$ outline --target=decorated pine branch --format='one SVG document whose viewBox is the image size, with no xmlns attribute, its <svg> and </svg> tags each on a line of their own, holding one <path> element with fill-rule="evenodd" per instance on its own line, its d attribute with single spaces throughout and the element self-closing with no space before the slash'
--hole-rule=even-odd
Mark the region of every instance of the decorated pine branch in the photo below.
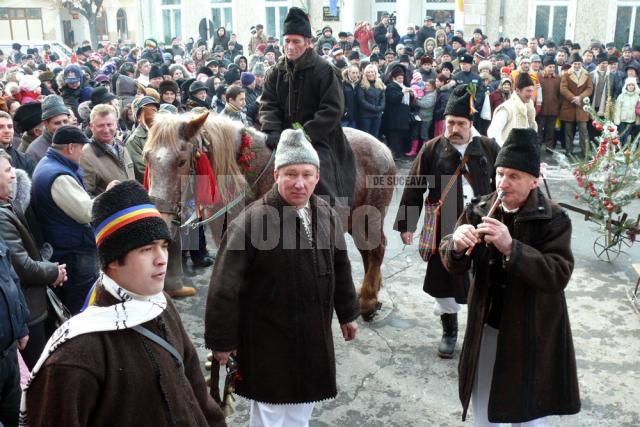
<svg viewBox="0 0 640 427">
<path fill-rule="evenodd" d="M 640 199 L 640 135 L 625 146 L 621 146 L 617 127 L 612 121 L 597 116 L 586 98 L 584 108 L 593 118 L 593 126 L 601 135 L 595 138 L 599 148 L 589 157 L 588 154 L 584 160 L 577 160 L 573 174 L 579 188 L 575 195 L 575 200 L 581 200 L 587 204 L 593 215 L 591 219 L 599 224 L 603 233 L 610 239 L 612 233 L 626 233 L 632 242 L 640 231 L 636 219 L 627 219 L 623 209 L 634 200 Z"/>
</svg>

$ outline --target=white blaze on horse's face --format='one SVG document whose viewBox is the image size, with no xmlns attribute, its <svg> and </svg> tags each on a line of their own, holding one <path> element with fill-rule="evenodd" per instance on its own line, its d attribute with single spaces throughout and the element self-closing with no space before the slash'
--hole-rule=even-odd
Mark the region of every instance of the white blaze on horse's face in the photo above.
<svg viewBox="0 0 640 427">
<path fill-rule="evenodd" d="M 309 200 L 319 180 L 319 172 L 315 165 L 307 164 L 294 164 L 278 168 L 274 173 L 274 177 L 277 184 L 278 190 L 283 199 L 289 204 L 296 207 L 303 207 Z"/>
</svg>

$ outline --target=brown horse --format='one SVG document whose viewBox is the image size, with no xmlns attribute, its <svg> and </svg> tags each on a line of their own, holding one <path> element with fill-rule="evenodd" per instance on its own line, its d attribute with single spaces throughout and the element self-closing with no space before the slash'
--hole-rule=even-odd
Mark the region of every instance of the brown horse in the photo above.
<svg viewBox="0 0 640 427">
<path fill-rule="evenodd" d="M 162 115 L 151 128 L 145 148 L 145 156 L 149 167 L 150 196 L 173 208 L 160 210 L 173 214 L 173 222 L 179 209 L 181 200 L 185 200 L 181 175 L 189 175 L 196 148 L 204 148 L 216 177 L 216 181 L 220 202 L 209 210 L 212 214 L 223 208 L 233 205 L 225 214 L 211 222 L 214 239 L 219 243 L 222 235 L 224 216 L 228 222 L 235 217 L 243 207 L 265 194 L 274 185 L 272 151 L 265 146 L 266 135 L 252 128 L 244 128 L 241 123 L 221 116 L 215 116 L 205 113 L 201 115 Z M 365 273 L 360 290 L 360 306 L 362 316 L 367 320 L 371 319 L 379 307 L 377 296 L 381 285 L 380 267 L 385 253 L 386 239 L 383 229 L 384 220 L 394 189 L 385 179 L 395 177 L 396 167 L 390 150 L 377 139 L 366 133 L 346 127 L 345 132 L 356 158 L 357 173 L 353 204 L 346 223 L 363 260 Z M 249 137 L 253 154 L 248 170 L 243 171 L 238 163 L 243 135 L 245 140 Z"/>
</svg>

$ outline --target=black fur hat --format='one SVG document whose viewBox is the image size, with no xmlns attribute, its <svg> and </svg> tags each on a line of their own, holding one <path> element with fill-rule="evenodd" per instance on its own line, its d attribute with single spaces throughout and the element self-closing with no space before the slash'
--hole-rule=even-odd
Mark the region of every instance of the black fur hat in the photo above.
<svg viewBox="0 0 640 427">
<path fill-rule="evenodd" d="M 171 240 L 168 228 L 157 209 L 151 202 L 146 191 L 138 182 L 131 180 L 120 183 L 96 198 L 93 205 L 91 222 L 95 232 L 99 259 L 103 269 L 110 263 L 124 256 L 132 250 L 148 244 L 156 240 Z"/>
<path fill-rule="evenodd" d="M 308 38 L 312 38 L 312 35 L 310 22 L 306 12 L 299 8 L 291 6 L 284 21 L 284 30 L 283 35 L 299 35 Z"/>
<path fill-rule="evenodd" d="M 498 154 L 495 163 L 495 167 L 505 167 L 522 171 L 530 174 L 537 178 L 540 174 L 540 157 L 539 146 L 537 138 L 537 133 L 530 127 L 525 129 L 512 129 Z"/>
<path fill-rule="evenodd" d="M 473 113 L 470 107 L 470 99 L 471 95 L 469 92 L 469 84 L 460 84 L 453 89 L 446 105 L 444 115 L 452 115 L 466 118 L 473 121 Z"/>
<path fill-rule="evenodd" d="M 525 72 L 522 72 L 518 74 L 518 75 L 515 82 L 515 88 L 520 90 L 530 86 L 535 86 L 535 84 L 529 74 Z"/>
</svg>

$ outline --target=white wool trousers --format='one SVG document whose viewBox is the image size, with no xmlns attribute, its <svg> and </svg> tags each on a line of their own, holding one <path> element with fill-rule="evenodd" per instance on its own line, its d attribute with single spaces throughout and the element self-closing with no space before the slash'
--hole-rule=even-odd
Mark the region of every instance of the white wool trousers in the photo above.
<svg viewBox="0 0 640 427">
<path fill-rule="evenodd" d="M 488 405 L 492 379 L 492 375 L 495 362 L 497 348 L 498 336 L 499 331 L 489 325 L 485 325 L 484 327 L 476 377 L 472 394 L 472 403 L 475 427 L 506 426 L 510 425 L 514 427 L 543 427 L 547 426 L 546 418 L 541 418 L 522 423 L 505 424 L 488 422 Z"/>
<path fill-rule="evenodd" d="M 439 316 L 443 314 L 456 314 L 461 310 L 461 306 L 457 303 L 453 297 L 447 298 L 435 298 L 434 307 L 434 315 Z"/>
<path fill-rule="evenodd" d="M 315 403 L 295 404 L 269 404 L 255 401 L 251 402 L 249 427 L 308 427 L 310 419 Z"/>
</svg>

